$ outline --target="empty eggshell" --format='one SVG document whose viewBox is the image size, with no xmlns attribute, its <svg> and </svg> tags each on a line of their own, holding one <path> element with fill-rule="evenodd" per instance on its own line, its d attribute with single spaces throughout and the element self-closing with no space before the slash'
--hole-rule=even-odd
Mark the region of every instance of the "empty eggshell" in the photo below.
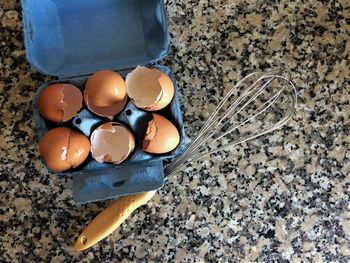
<svg viewBox="0 0 350 263">
<path fill-rule="evenodd" d="M 171 101 L 174 95 L 174 87 L 173 83 L 169 77 L 164 73 L 157 69 L 149 69 L 143 66 L 139 66 L 127 75 L 126 80 L 126 90 L 128 95 L 133 103 L 139 108 L 146 110 L 152 111 L 159 110 L 167 106 Z"/>
<path fill-rule="evenodd" d="M 175 149 L 178 145 L 180 141 L 180 136 L 178 131 L 174 124 L 169 121 L 169 120 L 158 114 L 152 113 L 152 120 L 148 124 L 147 130 L 143 140 L 143 150 L 150 153 L 157 154 L 161 154 L 169 152 Z"/>
<path fill-rule="evenodd" d="M 83 100 L 81 92 L 77 87 L 71 84 L 63 83 L 56 83 L 46 87 L 39 95 L 38 104 L 38 108 L 41 115 L 48 120 L 56 123 L 60 123 L 65 122 L 73 118 L 82 107 L 82 102 Z"/>
<path fill-rule="evenodd" d="M 107 117 L 110 119 L 113 119 L 113 116 L 117 114 L 122 111 L 125 107 L 127 103 L 127 96 L 125 96 L 123 100 L 110 106 L 102 107 L 95 106 L 94 104 L 88 104 L 88 102 L 86 103 L 90 111 L 100 116 Z"/>
<path fill-rule="evenodd" d="M 157 77 L 151 70 L 147 68 L 142 66 L 138 66 L 138 67 L 128 74 L 126 78 L 126 87 L 127 93 L 129 97 L 136 106 L 143 109 L 147 109 L 152 107 L 158 102 L 162 95 L 162 90 L 161 86 L 158 81 Z"/>
<path fill-rule="evenodd" d="M 104 162 L 108 162 L 118 164 L 122 162 L 128 158 L 133 151 L 135 147 L 135 140 L 133 135 L 131 131 L 120 123 L 110 122 L 102 125 L 96 129 L 94 131 L 91 136 L 91 149 L 92 157 L 97 161 L 101 163 Z"/>
<path fill-rule="evenodd" d="M 159 100 L 155 105 L 151 107 L 151 110 L 154 111 L 162 109 L 166 107 L 172 100 L 174 96 L 174 85 L 172 81 L 168 75 L 157 69 L 151 69 L 153 73 L 157 76 L 159 82 L 162 88 L 162 96 Z"/>
<path fill-rule="evenodd" d="M 125 88 L 125 83 L 122 77 L 117 73 L 113 71 L 106 70 L 98 71 L 91 76 L 86 83 L 84 93 L 84 99 L 87 106 L 91 111 L 100 116 L 108 117 L 108 118 L 112 119 L 114 115 L 118 114 L 126 106 L 127 98 Z"/>
<path fill-rule="evenodd" d="M 85 161 L 89 154 L 90 148 L 90 143 L 88 138 L 84 135 L 69 128 L 63 127 L 59 127 L 51 130 L 46 133 L 41 140 L 39 148 L 39 151 L 46 163 L 47 167 L 55 171 L 64 171 L 73 168 L 77 167 Z"/>
</svg>

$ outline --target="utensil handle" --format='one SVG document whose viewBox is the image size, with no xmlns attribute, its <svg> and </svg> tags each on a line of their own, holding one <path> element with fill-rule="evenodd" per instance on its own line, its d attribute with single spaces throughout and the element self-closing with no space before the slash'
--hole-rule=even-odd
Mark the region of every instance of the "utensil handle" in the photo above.
<svg viewBox="0 0 350 263">
<path fill-rule="evenodd" d="M 157 191 L 150 191 L 148 192 L 126 196 L 120 198 L 114 202 L 108 207 L 95 217 L 90 223 L 83 231 L 77 239 L 74 245 L 74 249 L 78 251 L 84 250 L 92 246 L 109 235 L 121 225 L 132 212 L 142 205 L 148 202 L 154 195 Z"/>
</svg>

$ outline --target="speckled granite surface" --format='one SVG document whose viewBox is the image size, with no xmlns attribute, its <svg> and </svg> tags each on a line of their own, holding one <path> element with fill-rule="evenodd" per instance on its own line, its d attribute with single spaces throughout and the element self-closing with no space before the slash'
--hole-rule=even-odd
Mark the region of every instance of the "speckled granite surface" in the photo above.
<svg viewBox="0 0 350 263">
<path fill-rule="evenodd" d="M 181 87 L 181 98 L 188 136 L 192 138 L 220 97 L 233 83 L 249 72 L 274 66 L 287 68 L 298 87 L 299 107 L 292 121 L 285 128 L 261 140 L 238 147 L 237 151 L 224 160 L 194 165 L 185 172 L 171 178 L 151 202 L 137 211 L 118 231 L 93 248 L 83 253 L 74 252 L 70 246 L 83 228 L 107 203 L 76 206 L 72 200 L 72 180 L 49 174 L 39 160 L 32 113 L 32 97 L 38 85 L 49 78 L 32 71 L 25 58 L 19 2 L 1 0 L 0 16 L 1 20 L 0 41 L 1 51 L 0 78 L 0 262 L 32 262 L 110 262 L 148 261 L 169 262 L 348 262 L 350 258 L 350 145 L 350 77 L 350 5 L 348 1 L 250 1 L 216 0 L 166 1 L 172 35 L 172 53 L 162 62 L 172 67 Z"/>
</svg>

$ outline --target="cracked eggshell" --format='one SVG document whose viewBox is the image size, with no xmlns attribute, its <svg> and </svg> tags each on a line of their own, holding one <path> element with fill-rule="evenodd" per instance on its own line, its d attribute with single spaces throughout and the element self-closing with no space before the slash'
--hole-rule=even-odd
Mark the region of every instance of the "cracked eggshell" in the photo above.
<svg viewBox="0 0 350 263">
<path fill-rule="evenodd" d="M 159 84 L 161 85 L 162 89 L 162 96 L 158 102 L 153 106 L 151 108 L 152 111 L 156 111 L 164 108 L 168 105 L 169 105 L 172 100 L 174 96 L 175 91 L 173 82 L 172 81 L 168 75 L 164 73 L 157 69 L 151 69 L 153 73 L 157 76 Z"/>
<path fill-rule="evenodd" d="M 39 151 L 45 162 L 48 168 L 55 171 L 61 172 L 78 166 L 84 162 L 88 156 L 90 151 L 90 143 L 88 138 L 84 135 L 69 128 L 63 127 L 59 127 L 51 130 L 46 133 L 43 137 L 40 142 Z"/>
<path fill-rule="evenodd" d="M 46 87 L 40 94 L 38 100 L 38 108 L 40 113 L 44 118 L 48 120 L 56 123 L 60 123 L 68 121 L 72 119 L 82 107 L 83 98 L 80 90 L 75 86 L 71 84 L 63 83 L 56 83 Z"/>
<path fill-rule="evenodd" d="M 90 138 L 91 144 L 91 149 L 92 157 L 97 161 L 101 163 L 104 162 L 108 162 L 118 164 L 126 160 L 130 156 L 133 151 L 135 147 L 135 140 L 133 135 L 131 131 L 123 125 L 119 123 L 114 122 L 110 122 L 102 125 L 96 129 L 95 129 Z"/>
<path fill-rule="evenodd" d="M 117 114 L 122 111 L 125 106 L 127 102 L 125 83 L 124 79 L 117 73 L 113 71 L 107 70 L 102 70 L 97 72 L 90 76 L 85 85 L 84 96 L 84 100 L 87 106 L 91 111 L 100 116 L 107 117 L 111 119 Z"/>
<path fill-rule="evenodd" d="M 152 116 L 153 116 L 152 120 L 148 124 L 148 126 L 143 141 L 143 151 L 154 154 L 161 154 L 169 152 L 175 149 L 178 145 L 180 141 L 180 135 L 177 129 L 174 124 L 164 117 L 158 114 L 153 113 Z"/>
<path fill-rule="evenodd" d="M 154 111 L 159 110 L 165 107 L 170 103 L 173 98 L 174 94 L 174 85 L 172 81 L 169 76 L 157 69 L 149 69 L 143 66 L 139 66 L 128 74 L 126 78 L 126 91 L 132 102 L 139 108 L 150 111 Z"/>
<path fill-rule="evenodd" d="M 110 106 L 102 107 L 95 106 L 94 104 L 89 104 L 89 102 L 86 102 L 87 106 L 89 109 L 89 110 L 98 115 L 104 117 L 106 117 L 112 120 L 114 116 L 115 115 L 121 112 L 125 107 L 128 100 L 126 95 L 121 101 Z"/>
</svg>

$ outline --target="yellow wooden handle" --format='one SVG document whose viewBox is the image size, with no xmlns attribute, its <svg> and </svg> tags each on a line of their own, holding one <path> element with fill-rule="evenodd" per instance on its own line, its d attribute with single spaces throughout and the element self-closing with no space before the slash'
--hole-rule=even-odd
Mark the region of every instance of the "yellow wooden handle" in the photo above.
<svg viewBox="0 0 350 263">
<path fill-rule="evenodd" d="M 74 247 L 75 250 L 80 251 L 87 249 L 106 237 L 118 228 L 125 220 L 130 214 L 140 206 L 148 202 L 154 195 L 157 191 L 152 191 L 144 193 L 126 196 L 121 197 L 104 210 L 93 219 L 90 223 L 83 231 L 75 242 Z"/>
</svg>

